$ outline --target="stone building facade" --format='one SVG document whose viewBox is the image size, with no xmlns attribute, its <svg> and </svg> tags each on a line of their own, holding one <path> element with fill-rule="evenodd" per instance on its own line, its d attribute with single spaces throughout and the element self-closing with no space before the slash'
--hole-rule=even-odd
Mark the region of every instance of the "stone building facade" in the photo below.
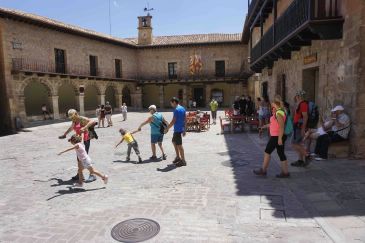
<svg viewBox="0 0 365 243">
<path fill-rule="evenodd" d="M 186 106 L 189 99 L 201 99 L 199 104 L 204 107 L 213 94 L 222 94 L 222 105 L 229 106 L 235 95 L 241 95 L 246 91 L 248 78 L 247 47 L 241 43 L 241 34 L 213 34 L 174 36 L 152 36 L 152 15 L 138 17 L 138 38 L 116 38 L 39 16 L 9 9 L 0 9 L 0 79 L 1 96 L 0 101 L 2 121 L 0 130 L 2 134 L 15 130 L 15 118 L 20 118 L 23 123 L 42 119 L 41 105 L 46 104 L 55 119 L 64 118 L 67 110 L 73 107 L 78 109 L 81 114 L 93 115 L 97 105 L 110 101 L 114 107 L 119 107 L 125 101 L 131 108 L 140 109 L 153 103 L 160 107 L 167 107 L 172 96 L 179 96 Z M 198 57 L 202 68 L 192 75 L 190 68 L 191 57 Z M 218 64 L 220 73 L 216 74 Z"/>
<path fill-rule="evenodd" d="M 321 115 L 328 116 L 331 109 L 337 105 L 343 105 L 353 121 L 350 140 L 351 146 L 351 154 L 355 157 L 365 157 L 365 72 L 363 67 L 365 63 L 364 55 L 365 45 L 364 25 L 365 21 L 365 2 L 360 0 L 323 1 L 311 0 L 302 1 L 294 0 L 279 0 L 273 1 L 273 6 L 264 7 L 260 1 L 251 1 L 251 11 L 255 10 L 253 4 L 258 4 L 257 7 L 268 10 L 266 15 L 261 17 L 263 23 L 252 26 L 248 15 L 243 36 L 244 43 L 248 43 L 251 59 L 250 67 L 258 73 L 250 78 L 249 83 L 250 91 L 258 97 L 266 95 L 273 97 L 276 93 L 281 95 L 294 106 L 293 98 L 297 90 L 305 90 L 307 94 L 307 99 L 314 101 L 320 108 Z M 287 16 L 293 14 L 292 19 L 301 18 L 300 11 L 301 7 L 309 11 L 309 17 L 300 25 L 287 31 L 286 35 L 282 40 L 280 35 L 284 28 L 282 24 Z M 272 28 L 273 24 L 277 35 L 272 42 Z M 268 35 L 272 46 L 266 47 Z"/>
</svg>

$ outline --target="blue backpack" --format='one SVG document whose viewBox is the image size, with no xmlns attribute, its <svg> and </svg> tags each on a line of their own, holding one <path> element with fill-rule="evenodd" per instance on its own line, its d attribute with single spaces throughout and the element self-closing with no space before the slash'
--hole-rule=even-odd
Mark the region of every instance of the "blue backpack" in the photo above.
<svg viewBox="0 0 365 243">
<path fill-rule="evenodd" d="M 280 110 L 284 112 L 286 117 L 285 123 L 284 126 L 284 134 L 288 136 L 292 133 L 294 129 L 293 120 L 290 114 L 288 115 L 286 111 L 282 109 L 277 110 L 279 111 Z M 276 118 L 276 113 L 275 116 Z"/>
</svg>

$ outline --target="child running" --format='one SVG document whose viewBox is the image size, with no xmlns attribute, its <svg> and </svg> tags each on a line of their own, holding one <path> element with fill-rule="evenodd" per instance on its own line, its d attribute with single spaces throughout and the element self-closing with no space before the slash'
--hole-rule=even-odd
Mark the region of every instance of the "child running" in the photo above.
<svg viewBox="0 0 365 243">
<path fill-rule="evenodd" d="M 124 140 L 126 141 L 128 146 L 127 155 L 126 161 L 130 161 L 130 159 L 131 149 L 133 148 L 138 157 L 138 162 L 136 163 L 142 163 L 142 159 L 140 155 L 140 153 L 137 142 L 132 135 L 138 132 L 138 130 L 132 132 L 128 132 L 125 130 L 121 128 L 119 131 L 122 136 L 122 137 L 121 141 L 114 147 L 117 148 Z"/>
<path fill-rule="evenodd" d="M 76 150 L 79 166 L 78 175 L 79 173 L 79 182 L 77 183 L 73 183 L 74 187 L 81 188 L 83 187 L 83 172 L 82 174 L 83 169 L 88 169 L 90 173 L 91 174 L 96 175 L 103 179 L 104 183 L 107 184 L 108 182 L 108 176 L 106 175 L 103 176 L 100 172 L 94 169 L 91 163 L 91 160 L 85 149 L 84 145 L 82 143 L 82 139 L 79 135 L 78 137 L 75 133 L 68 141 L 74 146 L 59 153 L 58 155 L 60 155 L 64 153 L 72 150 Z"/>
</svg>

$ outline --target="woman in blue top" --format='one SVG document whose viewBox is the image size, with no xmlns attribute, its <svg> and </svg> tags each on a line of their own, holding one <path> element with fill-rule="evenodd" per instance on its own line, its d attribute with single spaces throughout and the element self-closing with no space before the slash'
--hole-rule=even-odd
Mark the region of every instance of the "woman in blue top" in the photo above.
<svg viewBox="0 0 365 243">
<path fill-rule="evenodd" d="M 151 142 L 152 156 L 149 158 L 152 160 L 157 160 L 156 151 L 156 144 L 158 143 L 160 149 L 162 153 L 162 159 L 165 160 L 167 156 L 164 152 L 162 144 L 164 135 L 161 131 L 161 127 L 162 123 L 168 124 L 166 120 L 163 118 L 162 114 L 157 112 L 157 108 L 154 104 L 149 107 L 149 111 L 151 115 L 148 119 L 139 126 L 138 130 L 141 131 L 141 129 L 144 125 L 149 124 L 150 124 L 151 132 Z"/>
</svg>

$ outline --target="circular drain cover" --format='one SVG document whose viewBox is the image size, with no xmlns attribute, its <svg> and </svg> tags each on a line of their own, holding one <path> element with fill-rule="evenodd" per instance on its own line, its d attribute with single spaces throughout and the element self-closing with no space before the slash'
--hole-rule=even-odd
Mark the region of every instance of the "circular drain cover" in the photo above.
<svg viewBox="0 0 365 243">
<path fill-rule="evenodd" d="M 158 234 L 160 230 L 160 225 L 156 222 L 152 220 L 148 219 L 140 218 L 135 218 L 137 219 L 132 219 L 121 222 L 114 226 L 111 232 L 112 237 L 116 240 L 122 242 L 129 243 L 140 242 L 148 240 L 152 238 Z"/>
<path fill-rule="evenodd" d="M 222 165 L 228 167 L 241 167 L 249 165 L 249 162 L 241 160 L 229 160 L 222 162 Z"/>
</svg>

